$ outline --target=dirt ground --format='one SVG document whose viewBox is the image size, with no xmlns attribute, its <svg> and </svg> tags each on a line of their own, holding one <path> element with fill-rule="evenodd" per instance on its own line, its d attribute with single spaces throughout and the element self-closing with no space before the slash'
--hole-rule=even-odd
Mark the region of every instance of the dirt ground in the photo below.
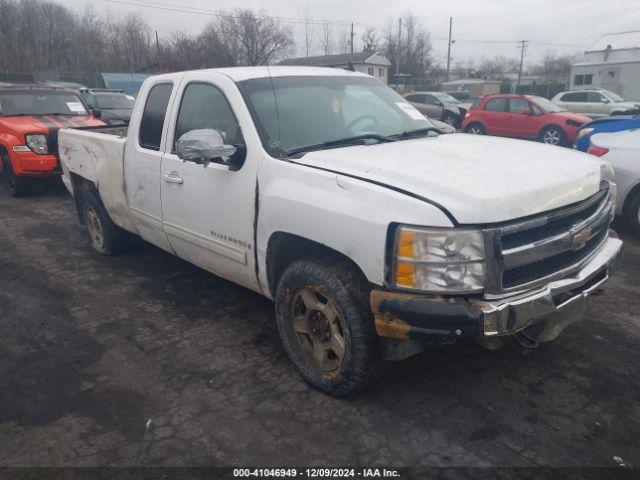
<svg viewBox="0 0 640 480">
<path fill-rule="evenodd" d="M 640 241 L 623 232 L 626 246 L 617 274 L 606 286 L 603 294 L 592 299 L 586 320 L 570 327 L 557 341 L 528 352 L 513 344 L 498 352 L 487 352 L 472 342 L 437 348 L 397 364 L 375 388 L 351 400 L 337 400 L 308 387 L 299 377 L 280 346 L 271 302 L 256 294 L 215 277 L 149 245 L 139 243 L 127 254 L 107 259 L 93 252 L 84 229 L 78 224 L 72 200 L 60 185 L 47 185 L 25 199 L 12 199 L 0 188 L 0 465 L 249 465 L 542 466 L 614 466 L 621 462 L 640 466 Z"/>
</svg>

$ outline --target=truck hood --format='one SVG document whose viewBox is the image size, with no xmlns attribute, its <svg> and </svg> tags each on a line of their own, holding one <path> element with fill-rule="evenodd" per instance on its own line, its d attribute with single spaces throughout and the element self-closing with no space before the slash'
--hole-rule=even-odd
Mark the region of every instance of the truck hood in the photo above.
<svg viewBox="0 0 640 480">
<path fill-rule="evenodd" d="M 296 162 L 380 183 L 423 197 L 447 210 L 460 224 L 486 224 L 507 221 L 540 213 L 581 201 L 596 193 L 599 189 L 601 162 L 593 156 L 563 148 L 526 141 L 464 134 L 454 134 L 396 142 L 309 152 Z"/>
<path fill-rule="evenodd" d="M 20 135 L 31 133 L 47 133 L 51 130 L 55 131 L 60 128 L 73 128 L 87 126 L 93 126 L 104 125 L 102 122 L 90 116 L 43 115 L 32 115 L 28 116 L 14 116 L 0 117 L 0 131 L 5 131 Z"/>
</svg>

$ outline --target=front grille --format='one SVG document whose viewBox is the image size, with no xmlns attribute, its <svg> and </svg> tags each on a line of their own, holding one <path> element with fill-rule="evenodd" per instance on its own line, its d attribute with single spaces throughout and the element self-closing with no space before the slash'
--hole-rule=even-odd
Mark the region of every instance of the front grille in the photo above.
<svg viewBox="0 0 640 480">
<path fill-rule="evenodd" d="M 570 274 L 574 269 L 578 269 L 587 258 L 600 247 L 607 237 L 612 214 L 612 207 L 608 184 L 604 184 L 601 190 L 590 198 L 578 204 L 529 219 L 525 221 L 504 226 L 493 231 L 497 266 L 494 272 L 494 280 L 488 293 L 498 293 L 515 291 L 536 286 L 550 280 L 551 277 Z"/>
<path fill-rule="evenodd" d="M 608 229 L 604 228 L 588 241 L 582 249 L 578 251 L 569 250 L 559 254 L 530 264 L 505 271 L 503 275 L 503 288 L 510 288 L 529 283 L 539 279 L 545 278 L 556 273 L 564 270 L 580 262 L 589 256 L 602 242 L 607 235 Z"/>
</svg>

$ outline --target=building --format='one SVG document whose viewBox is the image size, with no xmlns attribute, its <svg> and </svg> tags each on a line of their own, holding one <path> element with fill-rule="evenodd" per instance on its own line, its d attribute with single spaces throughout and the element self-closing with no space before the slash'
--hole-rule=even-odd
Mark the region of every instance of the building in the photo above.
<svg viewBox="0 0 640 480">
<path fill-rule="evenodd" d="M 500 93 L 501 87 L 501 81 L 494 80 L 474 79 L 461 79 L 442 83 L 441 88 L 444 92 L 464 91 L 468 91 L 472 97 L 479 97 L 484 95 Z"/>
<path fill-rule="evenodd" d="M 570 89 L 596 88 L 607 89 L 619 94 L 627 100 L 640 100 L 640 30 L 620 33 L 603 35 L 585 54 L 585 62 L 572 65 Z"/>
<path fill-rule="evenodd" d="M 388 71 L 390 64 L 389 60 L 384 56 L 377 52 L 368 51 L 356 53 L 321 56 L 294 58 L 284 60 L 278 65 L 328 67 L 352 70 L 368 74 L 385 83 L 388 83 Z"/>
</svg>

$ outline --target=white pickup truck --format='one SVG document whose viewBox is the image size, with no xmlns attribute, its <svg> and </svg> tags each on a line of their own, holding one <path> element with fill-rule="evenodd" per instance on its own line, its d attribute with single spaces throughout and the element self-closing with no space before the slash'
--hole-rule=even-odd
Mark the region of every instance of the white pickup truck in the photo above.
<svg viewBox="0 0 640 480">
<path fill-rule="evenodd" d="M 402 359 L 431 345 L 448 344 L 465 337 L 495 349 L 510 337 L 529 347 L 552 339 L 584 313 L 586 297 L 609 277 L 623 244 L 609 228 L 616 191 L 609 164 L 586 154 L 531 142 L 458 134 L 441 135 L 433 124 L 395 92 L 367 75 L 342 70 L 299 67 L 249 67 L 172 73 L 148 78 L 142 86 L 128 128 L 102 127 L 59 131 L 59 151 L 66 185 L 75 198 L 81 222 L 86 223 L 94 250 L 109 256 L 123 249 L 131 233 L 215 274 L 274 299 L 279 332 L 287 353 L 308 383 L 337 396 L 351 395 L 369 385 L 386 361 Z"/>
</svg>

